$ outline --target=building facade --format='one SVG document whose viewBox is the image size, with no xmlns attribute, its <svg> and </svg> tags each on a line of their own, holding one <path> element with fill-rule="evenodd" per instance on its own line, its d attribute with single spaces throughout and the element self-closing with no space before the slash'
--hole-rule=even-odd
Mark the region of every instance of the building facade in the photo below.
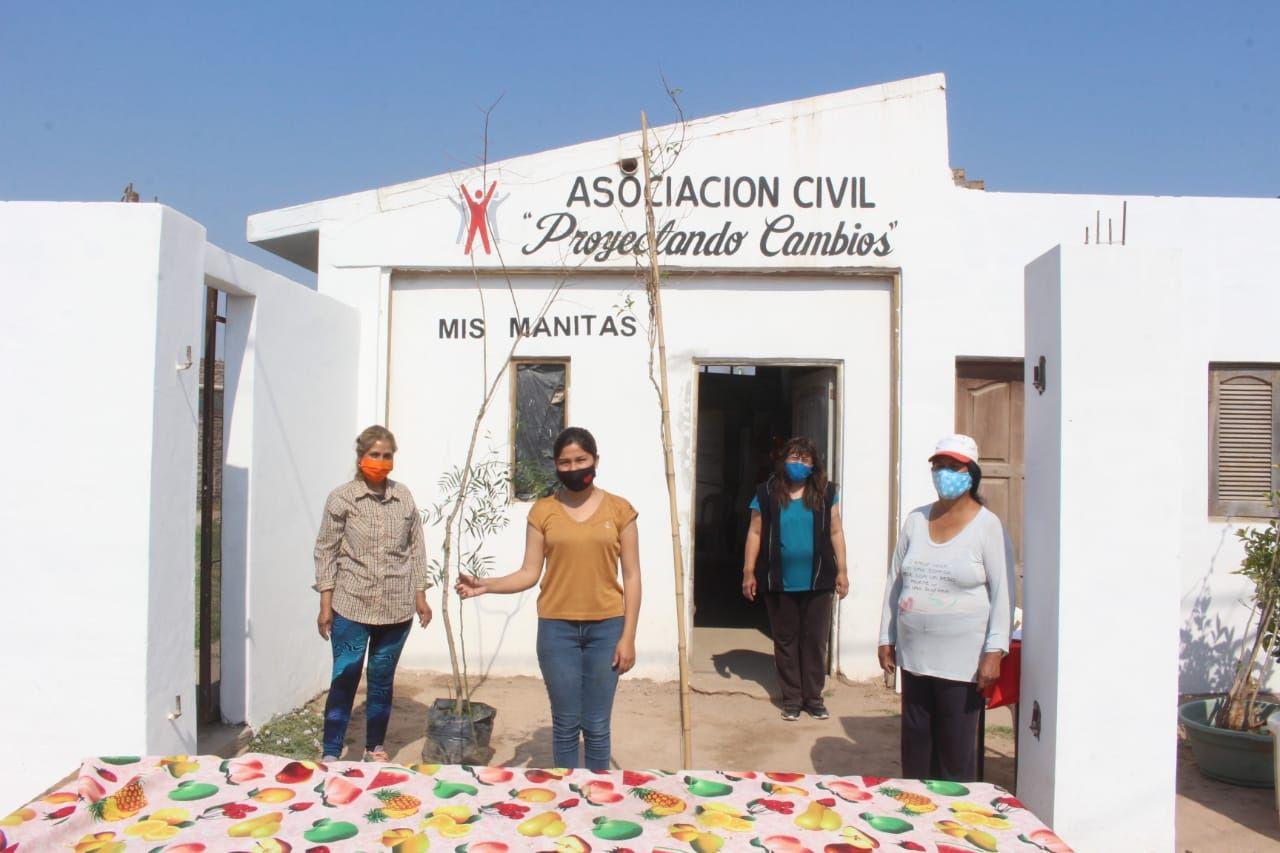
<svg viewBox="0 0 1280 853">
<path fill-rule="evenodd" d="M 988 192 L 958 178 L 949 161 L 944 77 L 934 75 L 653 129 L 655 214 L 663 286 L 679 513 L 688 577 L 689 624 L 746 624 L 752 617 L 735 605 L 748 491 L 766 468 L 770 444 L 794 431 L 812 435 L 827 451 L 833 479 L 841 484 L 853 592 L 839 609 L 833 666 L 852 678 L 872 675 L 884 571 L 898 521 L 933 496 L 925 458 L 938 436 L 957 429 L 975 434 L 982 448 L 987 499 L 1005 520 L 1021 556 L 1022 398 L 1032 372 L 1023 362 L 1025 265 L 1057 244 L 1105 243 L 1180 250 L 1186 272 L 1184 346 L 1185 418 L 1147 427 L 1178 432 L 1186 476 L 1180 514 L 1161 530 L 1128 531 L 1130 535 L 1178 538 L 1182 563 L 1149 567 L 1152 583 L 1178 584 L 1183 603 L 1183 691 L 1222 689 L 1229 665 L 1229 637 L 1243 625 L 1246 587 L 1230 574 L 1241 556 L 1230 530 L 1268 512 L 1259 502 L 1273 481 L 1271 443 L 1234 469 L 1230 433 L 1211 433 L 1220 379 L 1245 375 L 1253 408 L 1262 413 L 1280 354 L 1265 326 L 1280 256 L 1267 236 L 1280 221 L 1277 200 L 1062 195 Z M 639 510 L 646 593 L 637 667 L 642 674 L 669 678 L 676 670 L 674 591 L 657 397 L 651 377 L 640 137 L 635 133 L 249 217 L 249 240 L 318 272 L 318 289 L 360 311 L 359 420 L 388 423 L 401 442 L 397 473 L 429 504 L 442 473 L 461 463 L 479 405 L 508 353 L 516 355 L 484 420 L 480 455 L 514 465 L 526 498 L 538 489 L 536 458 L 561 424 L 591 428 L 602 445 L 601 486 L 630 498 Z M 483 668 L 505 673 L 534 673 L 532 593 L 514 600 L 482 600 L 467 629 Z M 488 544 L 498 572 L 515 570 L 521 554 L 527 500 L 515 500 L 508 529 Z M 1144 381 L 1142 340 L 1109 341 L 1118 384 Z M 1113 503 L 1117 528 L 1124 528 L 1128 502 L 1143 500 L 1143 484 L 1098 482 L 1090 499 Z M 446 660 L 438 633 L 411 639 L 406 662 L 439 667 Z M 1254 427 L 1268 438 L 1275 427 L 1269 411 Z"/>
</svg>

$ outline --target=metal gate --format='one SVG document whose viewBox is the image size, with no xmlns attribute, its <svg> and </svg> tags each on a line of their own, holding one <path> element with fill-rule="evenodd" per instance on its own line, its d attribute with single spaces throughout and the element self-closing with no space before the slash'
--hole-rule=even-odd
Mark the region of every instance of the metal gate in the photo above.
<svg viewBox="0 0 1280 853">
<path fill-rule="evenodd" d="M 197 696 L 197 718 L 200 723 L 217 722 L 220 718 L 221 561 L 222 487 L 223 483 L 224 333 L 226 318 L 226 295 L 212 288 L 206 288 L 204 333 L 199 382 L 198 495 L 199 518 L 197 532 L 197 606 L 198 612 L 196 639 L 198 683 Z"/>
</svg>

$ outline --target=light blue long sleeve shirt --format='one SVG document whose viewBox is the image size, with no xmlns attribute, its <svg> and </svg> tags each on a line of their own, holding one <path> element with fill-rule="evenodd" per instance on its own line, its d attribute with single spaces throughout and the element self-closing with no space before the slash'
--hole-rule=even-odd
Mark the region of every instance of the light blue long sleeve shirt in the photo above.
<svg viewBox="0 0 1280 853">
<path fill-rule="evenodd" d="M 928 532 L 929 505 L 912 511 L 903 525 L 888 572 L 879 643 L 895 646 L 897 665 L 912 673 L 957 681 L 976 681 L 980 656 L 987 651 L 1008 652 L 1013 615 L 1014 567 L 1011 544 L 998 517 L 985 507 L 955 537 L 944 543 L 935 543 Z"/>
</svg>

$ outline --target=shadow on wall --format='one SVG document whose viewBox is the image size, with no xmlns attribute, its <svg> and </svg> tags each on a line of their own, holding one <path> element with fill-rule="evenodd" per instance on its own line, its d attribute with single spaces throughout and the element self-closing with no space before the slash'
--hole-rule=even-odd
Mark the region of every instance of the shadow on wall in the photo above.
<svg viewBox="0 0 1280 853">
<path fill-rule="evenodd" d="M 1245 637 L 1237 632 L 1237 628 L 1224 623 L 1220 615 L 1221 608 L 1211 617 L 1213 602 L 1207 577 L 1202 580 L 1188 618 L 1180 632 L 1179 692 L 1184 694 L 1225 693 L 1230 689 Z M 1276 663 L 1275 659 L 1261 659 L 1261 679 L 1264 686 L 1271 682 Z"/>
<path fill-rule="evenodd" d="M 1230 686 L 1234 673 L 1239 647 L 1236 629 L 1224 623 L 1219 613 L 1213 613 L 1213 602 L 1208 575 L 1201 582 L 1188 617 L 1180 631 L 1179 688 L 1183 693 L 1225 692 Z"/>
<path fill-rule="evenodd" d="M 1214 570 L 1224 546 L 1234 538 L 1235 525 L 1229 523 L 1223 526 L 1218 544 L 1198 588 L 1188 616 L 1180 632 L 1179 677 L 1179 693 L 1186 694 L 1224 693 L 1230 689 L 1243 643 L 1249 636 L 1237 626 L 1224 623 L 1221 614 L 1224 609 L 1220 601 L 1215 609 L 1211 586 Z M 1266 658 L 1262 663 L 1261 679 L 1264 686 L 1272 682 L 1276 661 Z M 1246 608 L 1252 607 L 1246 592 L 1241 594 L 1239 603 Z"/>
</svg>

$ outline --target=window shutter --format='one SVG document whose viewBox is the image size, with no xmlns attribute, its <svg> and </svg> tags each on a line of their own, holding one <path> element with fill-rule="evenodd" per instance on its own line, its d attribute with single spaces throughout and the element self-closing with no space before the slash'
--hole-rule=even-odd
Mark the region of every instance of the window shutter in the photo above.
<svg viewBox="0 0 1280 853">
<path fill-rule="evenodd" d="M 1212 440 L 1211 512 L 1217 515 L 1269 516 L 1275 513 L 1268 500 L 1274 487 L 1276 450 L 1276 371 L 1220 369 L 1211 372 Z"/>
</svg>

